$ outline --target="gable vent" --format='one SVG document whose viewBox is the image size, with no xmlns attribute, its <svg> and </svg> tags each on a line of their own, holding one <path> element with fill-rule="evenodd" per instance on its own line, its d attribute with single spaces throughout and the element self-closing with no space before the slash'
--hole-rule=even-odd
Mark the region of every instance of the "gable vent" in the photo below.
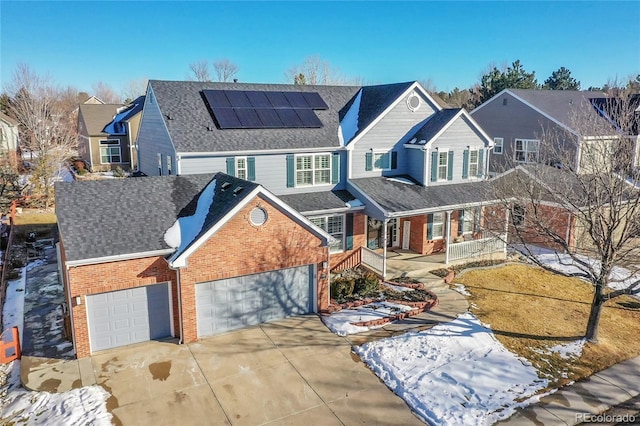
<svg viewBox="0 0 640 426">
<path fill-rule="evenodd" d="M 407 106 L 409 110 L 414 111 L 415 111 L 419 108 L 421 104 L 421 100 L 419 96 L 415 93 L 412 93 L 407 99 Z"/>
<path fill-rule="evenodd" d="M 266 221 L 268 216 L 266 211 L 260 207 L 256 207 L 251 211 L 250 216 L 250 221 L 254 226 L 258 226 L 263 225 Z"/>
</svg>

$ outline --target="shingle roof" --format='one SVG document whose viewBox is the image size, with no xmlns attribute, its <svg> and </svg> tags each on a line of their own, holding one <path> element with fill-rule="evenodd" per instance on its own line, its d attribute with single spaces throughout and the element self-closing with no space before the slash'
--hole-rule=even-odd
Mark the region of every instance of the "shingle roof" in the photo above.
<svg viewBox="0 0 640 426">
<path fill-rule="evenodd" d="M 313 212 L 317 212 L 325 210 L 331 210 L 344 209 L 345 211 L 349 209 L 346 203 L 355 199 L 355 197 L 345 190 L 337 190 L 335 191 L 328 191 L 304 193 L 298 194 L 280 195 L 279 198 L 294 209 L 302 213 Z"/>
<path fill-rule="evenodd" d="M 65 246 L 67 260 L 72 261 L 169 249 L 164 240 L 164 234 L 173 225 L 177 218 L 194 214 L 200 193 L 212 179 L 216 179 L 214 200 L 205 220 L 204 231 L 212 226 L 255 188 L 257 184 L 241 180 L 222 173 L 215 174 L 132 178 L 94 181 L 64 182 L 56 183 L 56 211 L 61 237 Z M 241 185 L 245 189 L 236 196 L 232 190 Z M 221 190 L 223 182 L 228 182 L 232 185 L 225 191 Z"/>
<path fill-rule="evenodd" d="M 414 144 L 423 145 L 427 143 L 451 121 L 463 108 L 452 108 L 450 109 L 443 109 L 433 114 L 421 128 L 416 132 L 415 136 L 416 140 Z"/>
<path fill-rule="evenodd" d="M 117 113 L 117 110 L 123 106 L 122 104 L 81 104 L 79 105 L 81 115 L 86 125 L 88 135 L 106 135 L 103 130 L 107 124 L 109 124 Z"/>
<path fill-rule="evenodd" d="M 387 108 L 403 93 L 414 83 L 414 81 L 391 84 L 368 86 L 362 87 L 362 94 L 360 103 L 360 107 L 358 115 L 358 131 L 353 135 L 351 139 L 355 138 L 359 134 L 368 126 Z M 340 119 L 341 121 L 355 99 L 351 99 L 340 112 Z"/>
<path fill-rule="evenodd" d="M 442 210 L 449 206 L 480 203 L 484 201 L 494 200 L 487 181 L 481 181 L 458 184 L 454 184 L 431 186 L 424 186 L 399 182 L 392 178 L 380 177 L 362 178 L 350 180 L 352 183 L 389 213 L 398 213 L 429 209 Z M 412 180 L 409 176 L 402 176 L 403 179 Z"/>
<path fill-rule="evenodd" d="M 581 111 L 584 113 L 598 115 L 591 103 L 591 99 L 607 96 L 603 92 L 597 91 L 544 90 L 543 90 L 509 89 L 507 90 L 570 128 L 572 127 L 572 120 L 577 111 Z"/>
<path fill-rule="evenodd" d="M 8 123 L 13 126 L 17 126 L 19 125 L 18 121 L 7 115 L 1 112 L 0 113 L 0 120 L 4 121 Z"/>
<path fill-rule="evenodd" d="M 339 143 L 338 138 L 339 112 L 358 91 L 360 87 L 348 86 L 302 86 L 292 85 L 170 81 L 151 80 L 149 84 L 154 93 L 177 152 L 205 152 L 250 151 L 276 149 L 338 147 Z M 328 106 L 328 110 L 315 110 L 316 114 L 324 125 L 320 128 L 282 129 L 217 129 L 202 95 L 202 90 L 217 90 L 297 91 L 318 92 Z"/>
</svg>

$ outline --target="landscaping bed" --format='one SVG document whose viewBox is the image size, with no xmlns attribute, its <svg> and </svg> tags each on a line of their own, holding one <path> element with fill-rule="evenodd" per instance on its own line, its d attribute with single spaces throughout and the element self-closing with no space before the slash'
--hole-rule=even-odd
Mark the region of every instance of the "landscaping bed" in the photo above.
<svg viewBox="0 0 640 426">
<path fill-rule="evenodd" d="M 329 315 L 342 311 L 341 317 L 355 327 L 369 328 L 379 326 L 427 311 L 437 304 L 437 296 L 432 292 L 425 289 L 423 283 L 402 277 L 383 281 L 374 274 L 359 268 L 339 272 L 332 277 L 331 286 L 331 302 L 324 316 Z"/>
</svg>

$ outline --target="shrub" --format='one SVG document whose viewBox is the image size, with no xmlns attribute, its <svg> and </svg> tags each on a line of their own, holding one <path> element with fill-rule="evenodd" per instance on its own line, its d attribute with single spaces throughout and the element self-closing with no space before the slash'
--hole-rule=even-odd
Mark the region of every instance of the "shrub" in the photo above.
<svg viewBox="0 0 640 426">
<path fill-rule="evenodd" d="M 335 279 L 331 283 L 330 290 L 331 294 L 331 298 L 335 299 L 339 303 L 343 303 L 346 299 L 348 297 L 352 295 L 354 290 L 355 282 L 354 278 L 344 277 L 340 277 Z"/>
<path fill-rule="evenodd" d="M 83 168 L 81 169 L 77 169 L 77 174 L 81 176 L 86 174 L 88 173 L 87 169 Z"/>
<path fill-rule="evenodd" d="M 113 176 L 120 178 L 125 177 L 125 173 L 123 169 L 119 166 L 113 170 Z"/>
<path fill-rule="evenodd" d="M 360 277 L 355 280 L 355 285 L 354 292 L 362 296 L 369 295 L 375 293 L 379 291 L 380 283 L 379 279 L 375 274 L 371 273 L 367 273 Z"/>
</svg>

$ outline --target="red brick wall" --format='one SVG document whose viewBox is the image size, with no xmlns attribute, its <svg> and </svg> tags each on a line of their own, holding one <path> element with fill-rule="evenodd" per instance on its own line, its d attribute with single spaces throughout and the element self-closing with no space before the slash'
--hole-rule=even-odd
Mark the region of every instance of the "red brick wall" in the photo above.
<svg viewBox="0 0 640 426">
<path fill-rule="evenodd" d="M 570 226 L 573 227 L 573 223 L 569 225 L 569 213 L 563 209 L 546 205 L 536 205 L 538 212 L 536 215 L 538 219 L 534 220 L 529 216 L 534 206 L 530 205 L 525 205 L 525 224 L 518 230 L 523 241 L 529 244 L 546 247 L 556 250 L 562 250 L 561 246 L 553 241 L 549 236 L 545 235 L 545 231 L 541 227 L 548 229 L 565 239 L 567 235 L 567 230 Z M 514 242 L 515 230 L 513 227 L 512 220 L 510 217 L 510 240 Z M 570 243 L 574 243 L 573 238 L 573 233 L 570 234 Z"/>
<path fill-rule="evenodd" d="M 322 271 L 322 263 L 328 260 L 328 247 L 322 247 L 321 240 L 305 228 L 291 219 L 263 198 L 259 196 L 250 202 L 195 252 L 187 259 L 187 266 L 180 271 L 181 288 L 183 299 L 183 322 L 185 343 L 197 340 L 195 293 L 195 283 L 203 282 L 310 264 L 317 264 L 318 302 L 318 310 L 326 309 L 328 305 L 328 282 L 326 278 L 327 270 Z M 268 218 L 266 223 L 257 227 L 252 225 L 249 220 L 250 211 L 259 205 L 267 212 Z"/>
<path fill-rule="evenodd" d="M 72 299 L 72 305 L 75 305 L 75 296 L 82 296 L 82 304 L 70 307 L 73 316 L 74 332 L 76 343 L 77 358 L 82 358 L 90 355 L 89 339 L 86 309 L 86 295 L 108 292 L 170 281 L 172 283 L 173 317 L 175 334 L 179 334 L 177 295 L 175 284 L 176 280 L 176 273 L 168 267 L 166 260 L 162 257 L 151 257 L 139 259 L 127 260 L 92 265 L 69 267 L 68 276 L 70 284 L 69 288 Z"/>
</svg>

